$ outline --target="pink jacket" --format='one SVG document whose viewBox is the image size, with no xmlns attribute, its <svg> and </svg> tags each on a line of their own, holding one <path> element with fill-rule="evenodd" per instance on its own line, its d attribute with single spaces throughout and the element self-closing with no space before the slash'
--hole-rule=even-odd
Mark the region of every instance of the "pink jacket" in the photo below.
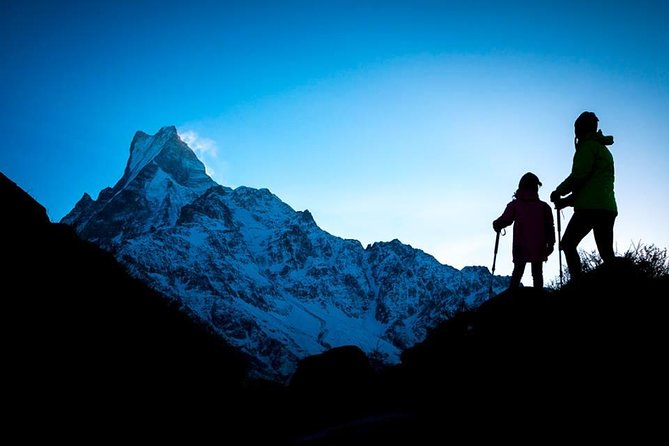
<svg viewBox="0 0 669 446">
<path fill-rule="evenodd" d="M 547 261 L 547 256 L 552 250 L 555 243 L 555 235 L 554 222 L 551 207 L 545 202 L 540 200 L 537 192 L 521 189 L 516 192 L 514 199 L 507 206 L 503 214 L 493 222 L 494 229 L 499 230 L 510 225 L 515 222 L 513 230 L 513 262 L 526 262 Z"/>
</svg>

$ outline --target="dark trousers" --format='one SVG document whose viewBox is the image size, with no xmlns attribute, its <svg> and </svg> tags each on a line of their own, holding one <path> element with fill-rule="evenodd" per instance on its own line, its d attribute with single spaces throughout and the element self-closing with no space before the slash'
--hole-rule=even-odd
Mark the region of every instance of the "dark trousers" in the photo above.
<svg viewBox="0 0 669 446">
<path fill-rule="evenodd" d="M 560 247 L 564 251 L 570 275 L 573 279 L 581 275 L 581 261 L 577 250 L 577 246 L 588 233 L 592 230 L 594 233 L 595 242 L 600 256 L 604 262 L 608 262 L 614 259 L 613 240 L 613 229 L 615 220 L 618 212 L 605 210 L 575 210 L 573 215 L 570 220 L 560 243 Z"/>
<path fill-rule="evenodd" d="M 515 288 L 519 287 L 521 279 L 524 273 L 527 262 L 516 261 L 514 264 L 514 268 L 513 270 L 510 284 L 510 288 Z M 531 263 L 531 268 L 533 280 L 533 286 L 540 289 L 543 288 L 543 274 L 542 270 L 543 266 L 543 261 L 536 261 Z"/>
</svg>

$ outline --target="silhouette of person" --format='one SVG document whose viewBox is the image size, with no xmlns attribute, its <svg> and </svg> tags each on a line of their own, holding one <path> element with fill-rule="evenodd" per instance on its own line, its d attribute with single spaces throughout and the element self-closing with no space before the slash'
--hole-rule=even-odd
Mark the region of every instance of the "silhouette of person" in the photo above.
<svg viewBox="0 0 669 446">
<path fill-rule="evenodd" d="M 574 211 L 560 243 L 560 248 L 564 251 L 570 276 L 575 279 L 581 275 L 581 262 L 577 249 L 579 243 L 592 229 L 600 257 L 606 263 L 615 258 L 613 247 L 613 226 L 618 213 L 614 192 L 614 160 L 607 146 L 613 144 L 613 136 L 605 136 L 598 128 L 598 117 L 592 112 L 585 111 L 574 122 L 575 138 L 575 150 L 571 174 L 550 194 L 550 200 L 555 203 L 557 209 L 573 205 Z M 572 193 L 565 200 L 559 197 Z"/>
<path fill-rule="evenodd" d="M 545 202 L 539 199 L 538 190 L 542 184 L 534 173 L 528 172 L 521 177 L 517 190 L 514 194 L 514 199 L 509 203 L 501 216 L 493 222 L 493 229 L 497 232 L 514 223 L 512 256 L 514 265 L 510 286 L 511 290 L 519 287 L 527 262 L 531 262 L 531 268 L 534 288 L 543 289 L 543 263 L 554 250 L 555 240 L 554 222 L 551 207 Z"/>
</svg>

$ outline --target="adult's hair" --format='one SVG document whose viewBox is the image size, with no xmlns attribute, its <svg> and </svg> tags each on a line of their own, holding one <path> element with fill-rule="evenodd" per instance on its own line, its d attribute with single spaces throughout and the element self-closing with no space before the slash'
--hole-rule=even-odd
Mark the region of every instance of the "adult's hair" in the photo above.
<svg viewBox="0 0 669 446">
<path fill-rule="evenodd" d="M 584 136 L 590 133 L 593 133 L 597 131 L 599 118 L 592 112 L 586 111 L 581 113 L 574 123 L 575 138 L 579 140 Z"/>
</svg>

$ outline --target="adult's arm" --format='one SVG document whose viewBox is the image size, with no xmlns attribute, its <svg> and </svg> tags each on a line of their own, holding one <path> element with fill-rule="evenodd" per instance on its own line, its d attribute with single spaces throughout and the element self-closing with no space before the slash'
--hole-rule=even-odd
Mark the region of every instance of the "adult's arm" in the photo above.
<svg viewBox="0 0 669 446">
<path fill-rule="evenodd" d="M 578 191 L 587 180 L 591 173 L 595 162 L 595 147 L 593 144 L 583 143 L 576 151 L 574 155 L 571 174 L 554 190 L 561 196 L 564 196 L 571 192 Z"/>
</svg>

